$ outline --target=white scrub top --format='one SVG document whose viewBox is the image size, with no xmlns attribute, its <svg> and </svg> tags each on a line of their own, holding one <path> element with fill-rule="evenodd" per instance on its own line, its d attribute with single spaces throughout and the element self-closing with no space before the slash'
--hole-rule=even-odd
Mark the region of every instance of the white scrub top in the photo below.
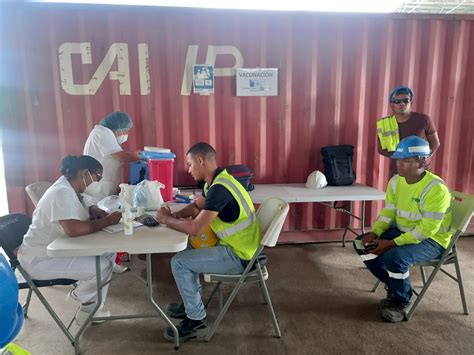
<svg viewBox="0 0 474 355">
<path fill-rule="evenodd" d="M 121 179 L 122 171 L 121 172 L 122 163 L 111 155 L 123 150 L 119 144 L 113 131 L 106 127 L 100 125 L 96 125 L 90 134 L 85 144 L 83 154 L 91 156 L 98 160 L 103 165 L 103 171 L 102 178 L 99 182 L 100 188 L 100 193 L 94 197 L 84 193 L 84 198 L 86 205 L 93 205 L 105 197 L 115 194 Z"/>
<path fill-rule="evenodd" d="M 58 221 L 72 219 L 83 221 L 90 219 L 88 208 L 80 201 L 76 192 L 72 187 L 66 178 L 62 176 L 48 189 L 42 197 L 33 213 L 32 223 L 24 238 L 23 242 L 19 250 L 19 258 L 21 263 L 25 262 L 31 264 L 36 259 L 47 259 L 47 246 L 56 239 L 66 234 Z"/>
</svg>

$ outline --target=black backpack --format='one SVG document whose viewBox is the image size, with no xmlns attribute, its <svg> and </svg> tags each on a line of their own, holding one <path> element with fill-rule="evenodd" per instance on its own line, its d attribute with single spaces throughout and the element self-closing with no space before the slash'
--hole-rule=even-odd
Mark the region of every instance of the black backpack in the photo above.
<svg viewBox="0 0 474 355">
<path fill-rule="evenodd" d="M 352 185 L 356 179 L 355 172 L 353 168 L 353 151 L 354 147 L 351 145 L 339 145 L 337 146 L 330 146 L 321 148 L 321 153 L 323 158 L 324 168 L 324 173 L 328 182 L 328 185 L 335 186 Z"/>
<path fill-rule="evenodd" d="M 247 191 L 251 191 L 255 188 L 251 181 L 254 175 L 253 174 L 249 167 L 246 165 L 240 164 L 242 165 L 236 165 L 226 166 L 225 168 L 229 174 L 230 174 L 237 180 L 242 184 Z"/>
</svg>

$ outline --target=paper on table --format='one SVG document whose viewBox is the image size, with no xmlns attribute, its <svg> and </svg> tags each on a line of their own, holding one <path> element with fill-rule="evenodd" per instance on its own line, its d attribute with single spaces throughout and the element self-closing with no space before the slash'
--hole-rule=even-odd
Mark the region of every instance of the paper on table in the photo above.
<svg viewBox="0 0 474 355">
<path fill-rule="evenodd" d="M 124 226 L 123 223 L 119 223 L 117 224 L 102 228 L 102 230 L 106 231 L 110 233 L 114 233 L 119 232 L 124 230 Z M 135 221 L 133 223 L 133 228 L 135 228 L 143 226 L 144 225 L 140 223 Z"/>
</svg>

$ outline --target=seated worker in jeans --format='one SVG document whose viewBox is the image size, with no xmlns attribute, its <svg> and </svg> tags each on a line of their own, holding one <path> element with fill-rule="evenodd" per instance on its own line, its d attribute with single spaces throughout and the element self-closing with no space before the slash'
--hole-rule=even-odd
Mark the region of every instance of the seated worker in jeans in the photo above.
<svg viewBox="0 0 474 355">
<path fill-rule="evenodd" d="M 370 232 L 358 237 L 366 247 L 370 246 L 368 253 L 357 249 L 368 268 L 380 281 L 384 283 L 387 291 L 387 298 L 381 301 L 381 317 L 388 322 L 399 322 L 404 319 L 409 309 L 413 292 L 409 277 L 409 266 L 415 263 L 429 260 L 440 257 L 449 244 L 452 234 L 450 230 L 451 220 L 450 204 L 451 196 L 445 183 L 438 177 L 425 169 L 426 160 L 431 154 L 428 142 L 418 136 L 410 136 L 401 140 L 391 158 L 396 160 L 398 175 L 394 175 L 390 180 L 387 187 L 385 205 Z"/>
<path fill-rule="evenodd" d="M 207 322 L 205 309 L 201 296 L 201 286 L 199 280 L 199 273 L 214 273 L 237 274 L 242 273 L 255 252 L 261 240 L 260 227 L 257 220 L 254 206 L 248 193 L 243 186 L 224 169 L 217 167 L 215 150 L 208 143 L 197 143 L 190 148 L 186 157 L 189 172 L 196 181 L 205 181 L 203 196 L 198 199 L 178 212 L 173 213 L 166 207 L 160 209 L 157 214 L 157 220 L 171 228 L 192 235 L 200 235 L 205 227 L 209 225 L 219 239 L 219 243 L 214 247 L 195 249 L 188 249 L 178 253 L 171 259 L 171 267 L 183 304 L 167 304 L 167 314 L 172 317 L 185 319 L 177 326 L 180 342 L 193 338 L 204 339 L 207 334 Z M 168 327 L 164 333 L 165 340 L 174 341 L 172 329 Z"/>
</svg>

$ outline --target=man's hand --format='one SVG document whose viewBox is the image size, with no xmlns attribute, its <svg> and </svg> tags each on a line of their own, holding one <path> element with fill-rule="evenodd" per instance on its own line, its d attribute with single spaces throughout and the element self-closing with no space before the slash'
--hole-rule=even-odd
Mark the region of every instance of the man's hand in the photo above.
<svg viewBox="0 0 474 355">
<path fill-rule="evenodd" d="M 379 239 L 373 242 L 376 243 L 376 248 L 370 251 L 372 254 L 381 255 L 386 251 L 392 248 L 396 247 L 396 245 L 394 241 L 393 240 L 389 240 Z"/>
<path fill-rule="evenodd" d="M 90 219 L 93 220 L 103 218 L 107 216 L 109 214 L 96 206 L 90 206 L 89 209 Z"/>
<path fill-rule="evenodd" d="M 362 238 L 361 241 L 363 245 L 371 243 L 376 240 L 377 240 L 377 236 L 376 234 L 372 232 L 367 232 L 369 233 L 365 233 Z"/>
<path fill-rule="evenodd" d="M 165 205 L 159 209 L 156 215 L 156 219 L 159 223 L 163 224 L 167 224 L 166 221 L 170 218 L 174 218 L 170 209 L 169 206 Z"/>
</svg>

